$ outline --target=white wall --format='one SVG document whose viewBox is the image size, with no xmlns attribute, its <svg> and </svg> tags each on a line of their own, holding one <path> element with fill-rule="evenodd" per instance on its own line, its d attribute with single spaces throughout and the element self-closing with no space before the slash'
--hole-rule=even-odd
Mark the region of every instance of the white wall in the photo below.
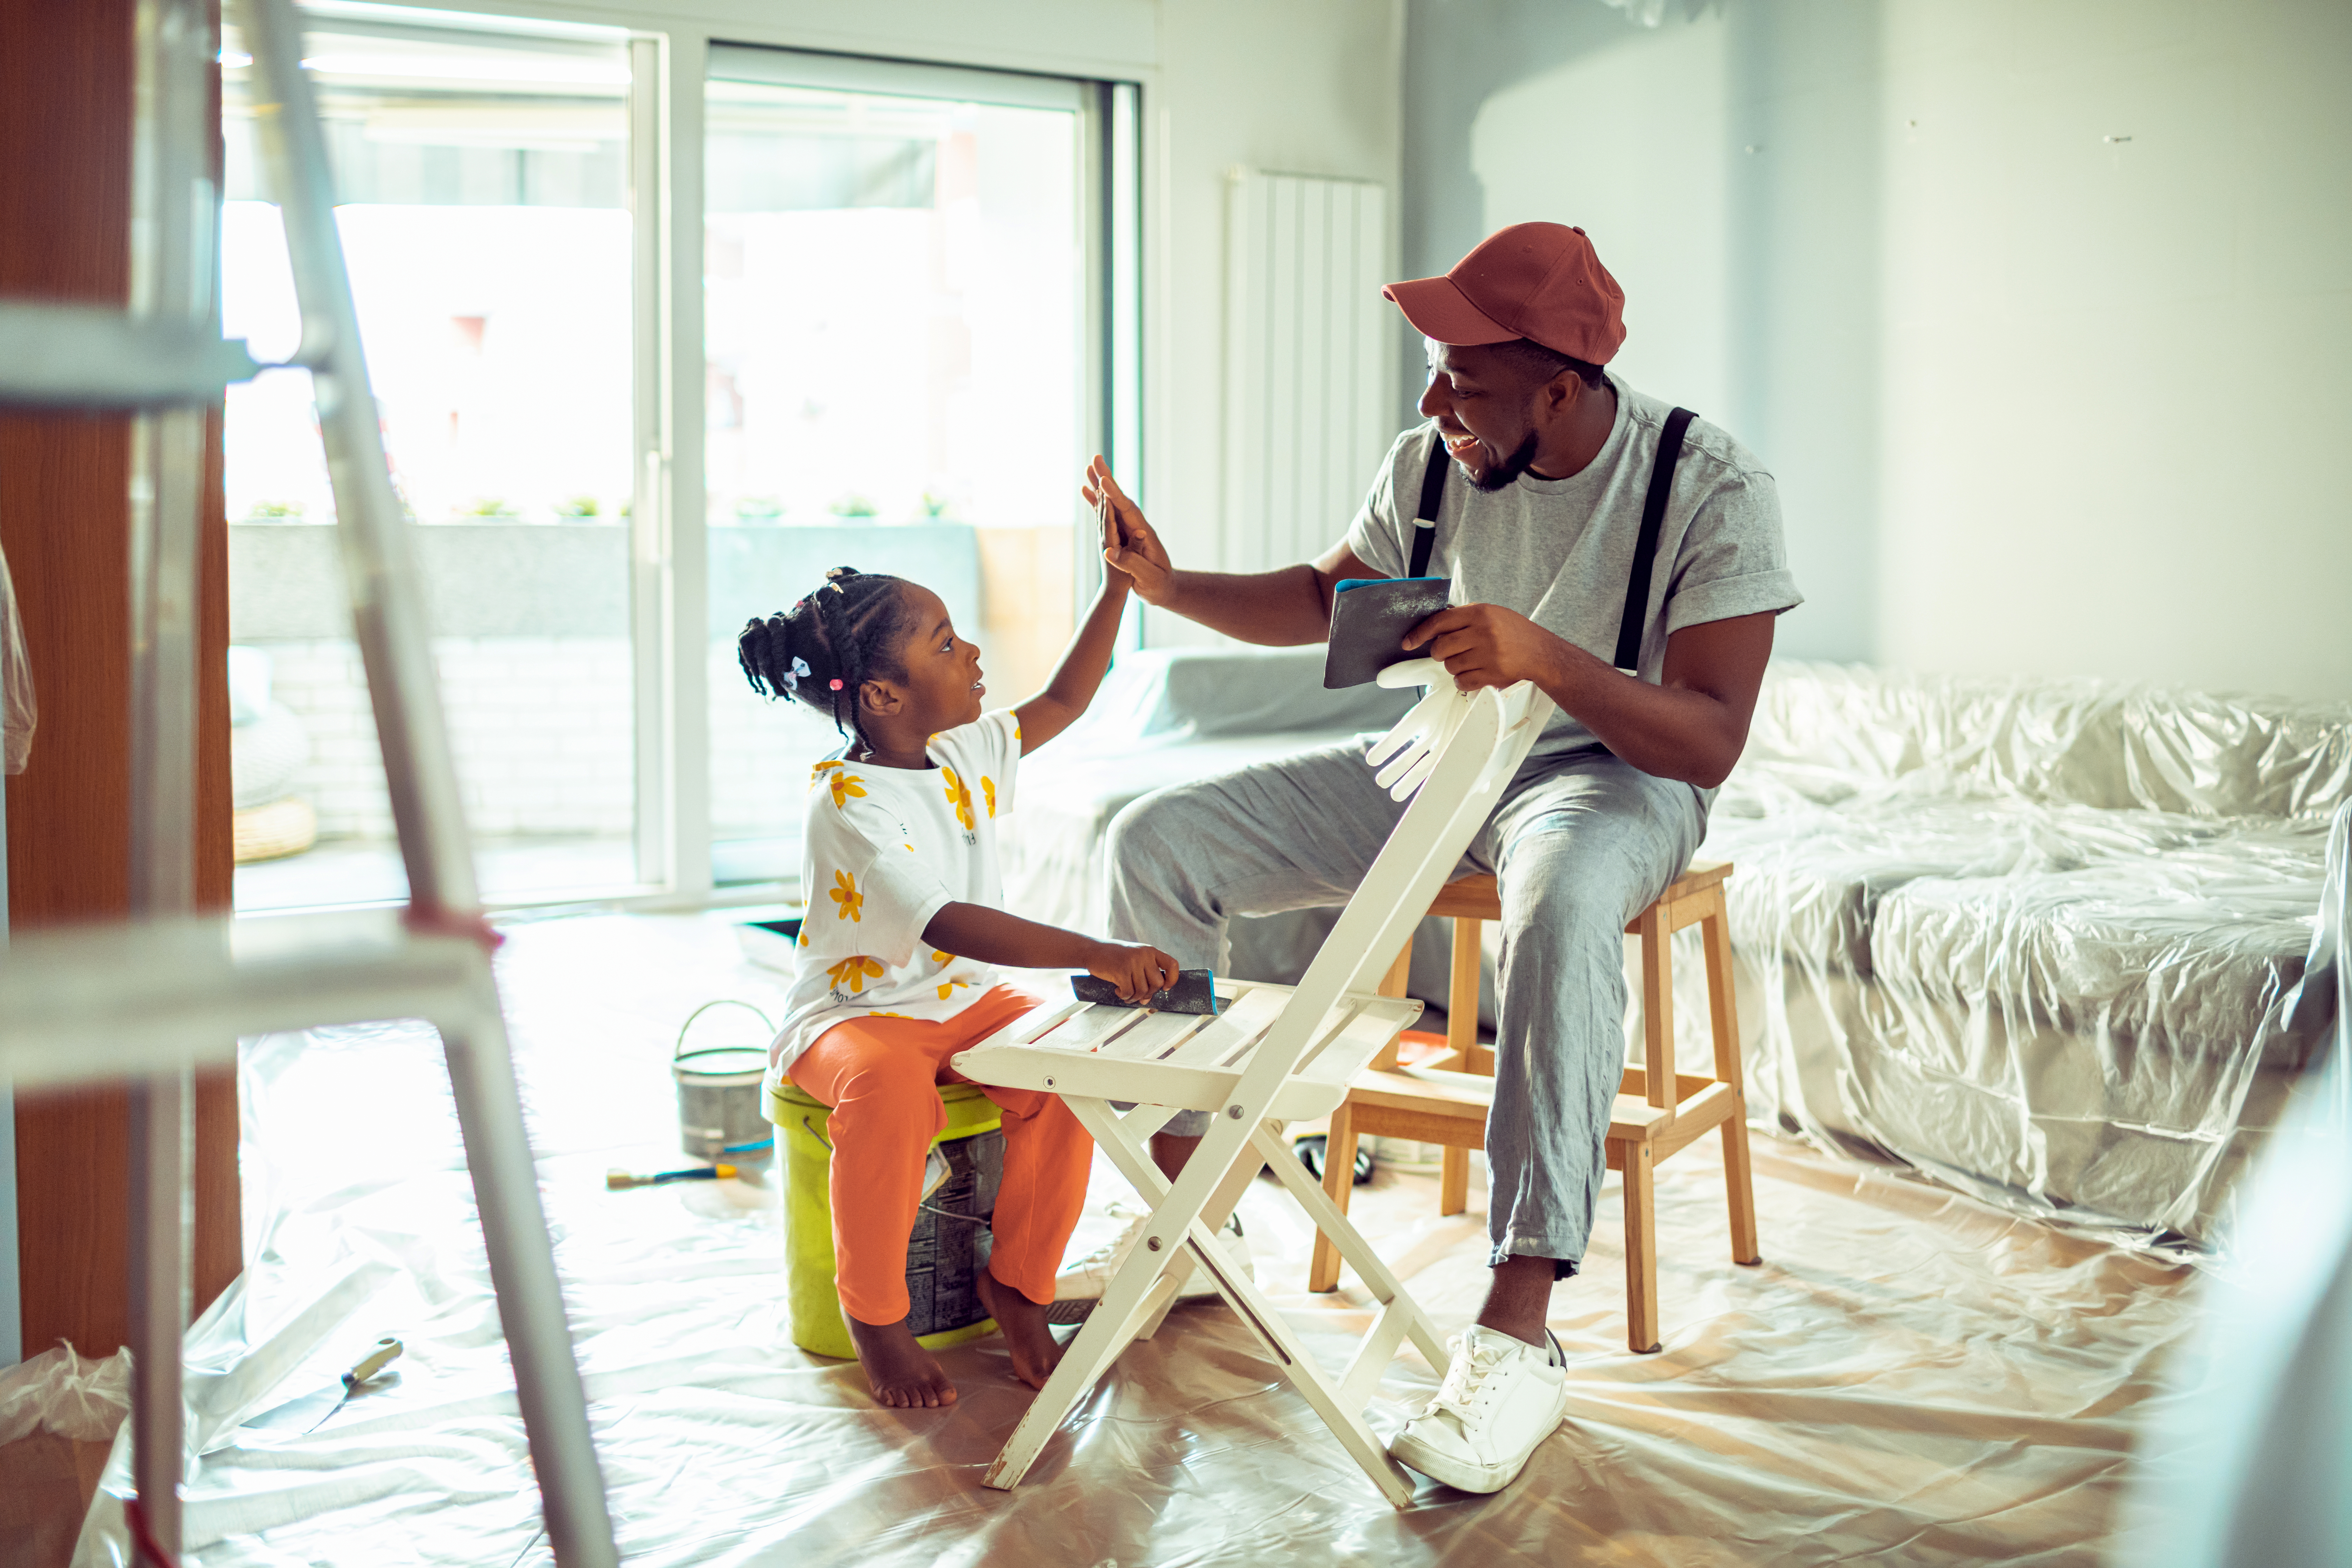
<svg viewBox="0 0 2352 1568">
<path fill-rule="evenodd" d="M 2352 8 L 2321 0 L 2136 4 L 1733 0 L 1649 32 L 1593 0 L 1412 0 L 1407 67 L 1406 266 L 1439 269 L 1490 227 L 1534 216 L 1583 223 L 1629 294 L 1625 373 L 1644 390 L 1696 406 L 1757 449 L 1781 481 L 1794 567 L 1811 602 L 1781 624 L 1782 651 L 1964 671 L 2087 674 L 2352 698 L 2352 642 L 2341 606 L 2352 584 L 2352 506 L 2326 456 L 2352 410 Z"/>
<path fill-rule="evenodd" d="M 1158 244 L 1148 250 L 1146 292 L 1158 329 L 1147 342 L 1147 412 L 1151 464 L 1146 493 L 1150 514 L 1181 566 L 1220 567 L 1224 405 L 1223 354 L 1227 174 L 1234 166 L 1374 181 L 1394 191 L 1399 178 L 1401 5 L 1395 0 L 1162 0 L 1159 34 L 1159 89 L 1146 130 L 1147 157 L 1156 157 Z M 1160 646 L 1219 640 L 1187 621 L 1146 612 L 1146 640 Z M 1335 542 L 1344 534 L 1349 517 L 1334 516 L 1324 531 Z"/>
</svg>

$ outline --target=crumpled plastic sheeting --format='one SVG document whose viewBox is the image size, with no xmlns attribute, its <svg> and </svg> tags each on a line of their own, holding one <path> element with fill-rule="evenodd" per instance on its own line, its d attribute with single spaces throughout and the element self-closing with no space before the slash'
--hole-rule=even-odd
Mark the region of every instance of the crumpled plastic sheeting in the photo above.
<svg viewBox="0 0 2352 1568">
<path fill-rule="evenodd" d="M 818 1361 L 789 1344 L 772 1193 L 735 1182 L 605 1193 L 604 1169 L 680 1164 L 667 1055 L 677 1020 L 715 994 L 768 1003 L 777 992 L 717 916 L 580 918 L 513 926 L 499 967 L 624 1560 L 644 1568 L 991 1563 L 1812 1563 L 1878 1555 L 1912 1563 L 2101 1562 L 2137 1407 L 2184 1321 L 2181 1270 L 1776 1139 L 1757 1141 L 1760 1267 L 1731 1265 L 1715 1139 L 1665 1161 L 1656 1181 L 1664 1351 L 1625 1352 L 1619 1190 L 1610 1179 L 1584 1276 L 1557 1290 L 1552 1322 L 1571 1356 L 1570 1422 L 1511 1489 L 1481 1499 L 1424 1483 L 1411 1510 L 1391 1510 L 1222 1304 L 1186 1307 L 1122 1360 L 1013 1494 L 979 1485 L 1028 1399 L 993 1339 L 944 1354 L 963 1397 L 949 1411 L 894 1414 L 872 1406 L 854 1364 Z M 236 1293 L 191 1331 L 193 1426 L 223 1445 L 195 1464 L 187 1489 L 188 1559 L 205 1568 L 549 1563 L 436 1045 L 415 1024 L 252 1041 L 244 1069 L 251 1264 Z M 1355 1196 L 1358 1220 L 1446 1332 L 1468 1322 L 1487 1280 L 1483 1182 L 1464 1215 L 1438 1217 L 1434 1178 L 1385 1171 Z M 1304 1292 L 1309 1235 L 1298 1209 L 1263 1178 L 1243 1200 L 1261 1280 L 1335 1371 L 1371 1314 L 1351 1275 L 1336 1295 Z M 390 1332 L 409 1348 L 391 1373 L 311 1435 L 238 1434 L 226 1423 L 325 1384 L 361 1348 Z M 1437 1374 L 1408 1352 L 1390 1367 L 1371 1418 L 1386 1433 L 1433 1391 Z M 1100 1167 L 1076 1251 L 1101 1239 L 1103 1201 L 1124 1189 Z M 105 1514 L 101 1498 L 80 1562 L 120 1562 Z"/>
<path fill-rule="evenodd" d="M 130 1357 L 126 1349 L 106 1358 L 83 1358 L 68 1345 L 60 1345 L 0 1372 L 0 1444 L 10 1443 L 40 1430 L 77 1442 L 109 1442 L 129 1411 Z"/>
<path fill-rule="evenodd" d="M 2352 709 L 2158 691 L 2101 683 L 1917 678 L 1788 662 L 1769 677 L 1746 758 L 1716 803 L 1704 855 L 1735 861 L 1728 889 L 1753 1112 L 1834 1149 L 1892 1158 L 2020 1212 L 2089 1226 L 2118 1240 L 2191 1248 L 2218 1236 L 2233 1175 L 2279 1116 L 2334 1017 L 2333 980 L 2304 985 L 2315 960 L 2328 815 L 2352 799 Z M 1696 991 L 1683 992 L 1684 1031 L 1704 1016 Z"/>
</svg>

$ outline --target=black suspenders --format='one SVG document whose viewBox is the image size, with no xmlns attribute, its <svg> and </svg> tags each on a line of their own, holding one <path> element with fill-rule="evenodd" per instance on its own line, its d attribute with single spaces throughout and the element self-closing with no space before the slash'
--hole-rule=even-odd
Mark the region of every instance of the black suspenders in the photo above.
<svg viewBox="0 0 2352 1568">
<path fill-rule="evenodd" d="M 1438 511 L 1444 484 L 1447 463 L 1442 434 L 1433 430 L 1431 448 L 1425 466 L 1410 561 L 1409 577 L 1426 576 L 1436 531 Z"/>
<path fill-rule="evenodd" d="M 1637 672 L 1654 562 L 1673 479 L 1694 411 L 1675 406 L 1665 419 L 1646 496 L 1612 664 L 1620 669 Z M 1448 465 L 1442 437 L 1434 431 L 1425 466 L 1407 576 L 1426 576 L 1436 532 L 1437 518 Z"/>
<path fill-rule="evenodd" d="M 1648 489 L 1612 665 L 1629 672 L 1637 672 L 1655 556 L 1675 470 L 1682 449 L 1687 426 L 1695 416 L 1691 410 L 1676 407 L 1671 410 L 1662 429 L 1658 452 Z"/>
</svg>

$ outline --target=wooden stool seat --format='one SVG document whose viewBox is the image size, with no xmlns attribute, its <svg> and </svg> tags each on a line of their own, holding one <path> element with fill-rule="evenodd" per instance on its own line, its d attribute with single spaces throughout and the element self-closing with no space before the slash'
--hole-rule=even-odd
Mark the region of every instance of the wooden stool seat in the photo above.
<svg viewBox="0 0 2352 1568">
<path fill-rule="evenodd" d="M 1722 885 L 1734 869 L 1728 861 L 1696 862 L 1625 930 L 1643 941 L 1643 1066 L 1625 1069 L 1603 1142 L 1608 1168 L 1623 1173 L 1630 1347 L 1640 1353 L 1660 1349 L 1652 1176 L 1655 1164 L 1714 1130 L 1723 1137 L 1733 1257 L 1741 1265 L 1759 1262 L 1727 926 Z M 1433 1065 L 1401 1066 L 1392 1044 L 1360 1075 L 1331 1122 L 1326 1158 L 1325 1192 L 1344 1212 L 1359 1139 L 1376 1135 L 1441 1145 L 1444 1150 L 1439 1212 L 1451 1215 L 1466 1207 L 1469 1151 L 1481 1150 L 1493 1095 L 1493 1051 L 1477 1041 L 1480 925 L 1502 915 L 1495 877 L 1458 878 L 1439 891 L 1429 912 L 1455 921 L 1449 1004 L 1448 1054 Z M 1702 926 L 1716 1072 L 1711 1078 L 1675 1070 L 1670 943 L 1673 932 L 1693 924 Z M 1335 1289 L 1340 1264 L 1338 1250 L 1318 1237 L 1310 1271 L 1310 1290 Z M 1383 992 L 1402 996 L 1410 945 L 1390 970 Z"/>
</svg>

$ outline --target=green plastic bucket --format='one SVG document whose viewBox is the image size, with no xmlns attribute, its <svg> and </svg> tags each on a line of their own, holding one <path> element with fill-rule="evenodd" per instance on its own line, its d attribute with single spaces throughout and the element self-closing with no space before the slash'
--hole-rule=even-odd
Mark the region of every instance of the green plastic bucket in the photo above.
<svg viewBox="0 0 2352 1568">
<path fill-rule="evenodd" d="M 933 1143 L 947 1159 L 950 1174 L 919 1212 L 908 1250 L 909 1324 L 920 1344 L 934 1350 L 980 1338 L 996 1328 L 977 1295 L 977 1278 L 988 1261 L 992 1212 L 1003 1165 L 1000 1110 L 977 1085 L 940 1085 L 947 1125 Z M 787 1081 L 770 1081 L 764 1094 L 768 1119 L 775 1125 L 784 1158 L 783 1205 L 790 1332 L 794 1344 L 813 1353 L 848 1360 L 856 1353 L 840 1310 L 828 1187 L 832 1153 L 828 1108 Z"/>
</svg>

